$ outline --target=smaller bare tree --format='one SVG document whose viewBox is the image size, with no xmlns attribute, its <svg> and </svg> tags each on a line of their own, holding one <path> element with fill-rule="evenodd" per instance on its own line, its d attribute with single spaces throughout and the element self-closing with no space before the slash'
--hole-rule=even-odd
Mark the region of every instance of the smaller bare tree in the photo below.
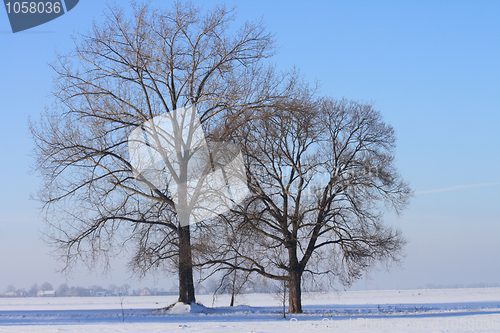
<svg viewBox="0 0 500 333">
<path fill-rule="evenodd" d="M 382 217 L 386 208 L 401 212 L 412 193 L 407 184 L 402 181 L 393 163 L 394 159 L 395 135 L 392 127 L 384 123 L 380 114 L 370 105 L 343 100 L 337 101 L 327 98 L 317 100 L 305 87 L 297 91 L 281 104 L 267 110 L 260 118 L 241 127 L 237 140 L 243 148 L 246 165 L 246 173 L 252 197 L 226 215 L 226 225 L 231 225 L 231 232 L 219 231 L 221 240 L 208 251 L 212 259 L 207 261 L 234 269 L 257 273 L 267 278 L 286 283 L 289 293 L 289 313 L 302 313 L 301 296 L 304 275 L 328 275 L 346 285 L 351 284 L 377 262 L 397 262 L 406 241 L 399 230 L 384 225 Z M 242 240 L 245 246 L 240 246 L 236 239 Z"/>
<path fill-rule="evenodd" d="M 275 296 L 275 298 L 280 302 L 278 303 L 282 304 L 282 309 L 283 319 L 286 319 L 286 304 L 288 299 L 287 292 L 288 287 L 287 284 L 286 280 L 283 280 L 278 282 L 277 289 Z"/>
</svg>

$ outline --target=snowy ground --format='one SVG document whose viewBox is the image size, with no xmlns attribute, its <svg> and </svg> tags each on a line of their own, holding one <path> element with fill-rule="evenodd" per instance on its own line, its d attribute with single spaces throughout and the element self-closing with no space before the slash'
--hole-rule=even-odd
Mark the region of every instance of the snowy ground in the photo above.
<svg viewBox="0 0 500 333">
<path fill-rule="evenodd" d="M 500 288 L 476 289 L 373 291 L 357 291 L 337 293 L 310 293 L 303 296 L 304 315 L 289 315 L 282 320 L 281 307 L 272 294 L 251 294 L 240 296 L 237 307 L 228 308 L 229 298 L 221 295 L 214 303 L 212 297 L 206 295 L 198 296 L 198 301 L 206 306 L 185 307 L 177 306 L 168 313 L 156 309 L 168 306 L 176 301 L 175 296 L 123 297 L 124 316 L 122 316 L 120 297 L 44 298 L 0 298 L 0 332 L 100 332 L 168 332 L 172 331 L 201 332 L 270 332 L 275 333 L 310 332 L 500 332 Z"/>
</svg>

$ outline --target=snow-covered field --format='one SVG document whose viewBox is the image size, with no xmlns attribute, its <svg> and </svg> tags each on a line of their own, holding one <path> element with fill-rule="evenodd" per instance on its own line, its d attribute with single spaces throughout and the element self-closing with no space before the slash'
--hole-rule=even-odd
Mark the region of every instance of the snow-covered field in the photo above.
<svg viewBox="0 0 500 333">
<path fill-rule="evenodd" d="M 272 294 L 248 294 L 240 296 L 236 307 L 228 308 L 229 298 L 221 295 L 214 303 L 210 295 L 198 295 L 198 301 L 205 306 L 176 306 L 168 313 L 156 310 L 176 302 L 175 296 L 121 297 L 28 298 L 0 298 L 0 332 L 125 332 L 168 332 L 172 331 L 203 332 L 270 332 L 275 333 L 310 332 L 500 332 L 500 288 L 478 289 L 409 290 L 393 291 L 351 291 L 339 293 L 308 293 L 303 296 L 304 313 L 299 315 L 288 315 L 284 320 L 281 313 L 282 307 Z M 124 317 L 122 313 L 121 299 L 123 303 Z"/>
</svg>

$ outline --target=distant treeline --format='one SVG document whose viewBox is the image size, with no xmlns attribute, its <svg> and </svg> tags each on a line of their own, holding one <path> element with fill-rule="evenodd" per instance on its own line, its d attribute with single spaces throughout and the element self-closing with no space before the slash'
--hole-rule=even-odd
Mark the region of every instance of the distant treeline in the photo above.
<svg viewBox="0 0 500 333">
<path fill-rule="evenodd" d="M 89 287 L 73 286 L 69 286 L 66 284 L 61 284 L 58 288 L 54 289 L 50 283 L 45 283 L 39 286 L 35 283 L 30 289 L 16 289 L 13 285 L 9 285 L 5 291 L 0 294 L 1 297 L 80 297 L 99 296 L 103 297 L 110 296 L 143 296 L 166 295 L 175 295 L 178 293 L 176 290 L 166 291 L 162 288 L 141 288 L 133 290 L 128 284 L 117 286 L 113 284 L 109 285 L 107 289 L 98 285 L 93 285 Z"/>
<path fill-rule="evenodd" d="M 500 287 L 500 283 L 482 283 L 460 284 L 437 284 L 428 283 L 425 287 L 421 286 L 418 286 L 417 289 L 454 289 L 473 288 L 489 288 Z"/>
<path fill-rule="evenodd" d="M 66 284 L 61 284 L 58 288 L 54 289 L 52 285 L 47 282 L 41 285 L 33 284 L 30 289 L 16 289 L 13 285 L 9 285 L 3 293 L 0 293 L 0 297 L 97 297 L 120 296 L 157 296 L 178 295 L 177 289 L 173 287 L 167 292 L 164 288 L 148 287 L 133 289 L 127 284 L 120 286 L 112 284 L 105 288 L 99 285 L 93 285 L 89 287 L 73 286 L 69 286 Z M 444 284 L 435 284 L 429 283 L 424 286 L 417 286 L 417 289 L 452 289 L 475 288 L 491 288 L 500 287 L 499 283 Z M 247 288 L 241 291 L 241 293 L 274 293 L 278 292 L 274 285 L 259 284 L 252 287 L 254 288 Z M 197 294 L 227 293 L 225 290 L 219 290 L 212 281 L 208 281 L 206 288 L 203 284 L 199 284 L 196 288 Z"/>
</svg>

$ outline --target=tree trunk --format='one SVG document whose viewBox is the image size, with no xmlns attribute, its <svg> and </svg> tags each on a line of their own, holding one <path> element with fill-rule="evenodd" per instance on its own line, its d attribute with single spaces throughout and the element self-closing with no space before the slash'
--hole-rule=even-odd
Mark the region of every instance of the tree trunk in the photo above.
<svg viewBox="0 0 500 333">
<path fill-rule="evenodd" d="M 236 274 L 236 270 L 234 270 L 232 283 L 231 290 L 231 294 L 230 307 L 232 307 L 234 306 L 235 292 Z M 236 258 L 235 260 L 235 265 L 236 263 Z"/>
<path fill-rule="evenodd" d="M 297 269 L 290 272 L 288 284 L 289 294 L 288 296 L 289 300 L 289 313 L 302 313 L 301 298 L 301 272 Z"/>
<path fill-rule="evenodd" d="M 302 271 L 301 271 L 297 256 L 297 245 L 296 241 L 290 241 L 288 246 L 289 262 L 290 269 L 289 274 L 288 280 L 289 298 L 289 313 L 302 313 L 301 300 L 301 279 Z"/>
<path fill-rule="evenodd" d="M 193 279 L 193 271 L 191 254 L 190 233 L 190 227 L 191 226 L 187 225 L 179 228 L 179 297 L 178 301 L 189 304 L 195 303 L 195 295 Z"/>
</svg>

